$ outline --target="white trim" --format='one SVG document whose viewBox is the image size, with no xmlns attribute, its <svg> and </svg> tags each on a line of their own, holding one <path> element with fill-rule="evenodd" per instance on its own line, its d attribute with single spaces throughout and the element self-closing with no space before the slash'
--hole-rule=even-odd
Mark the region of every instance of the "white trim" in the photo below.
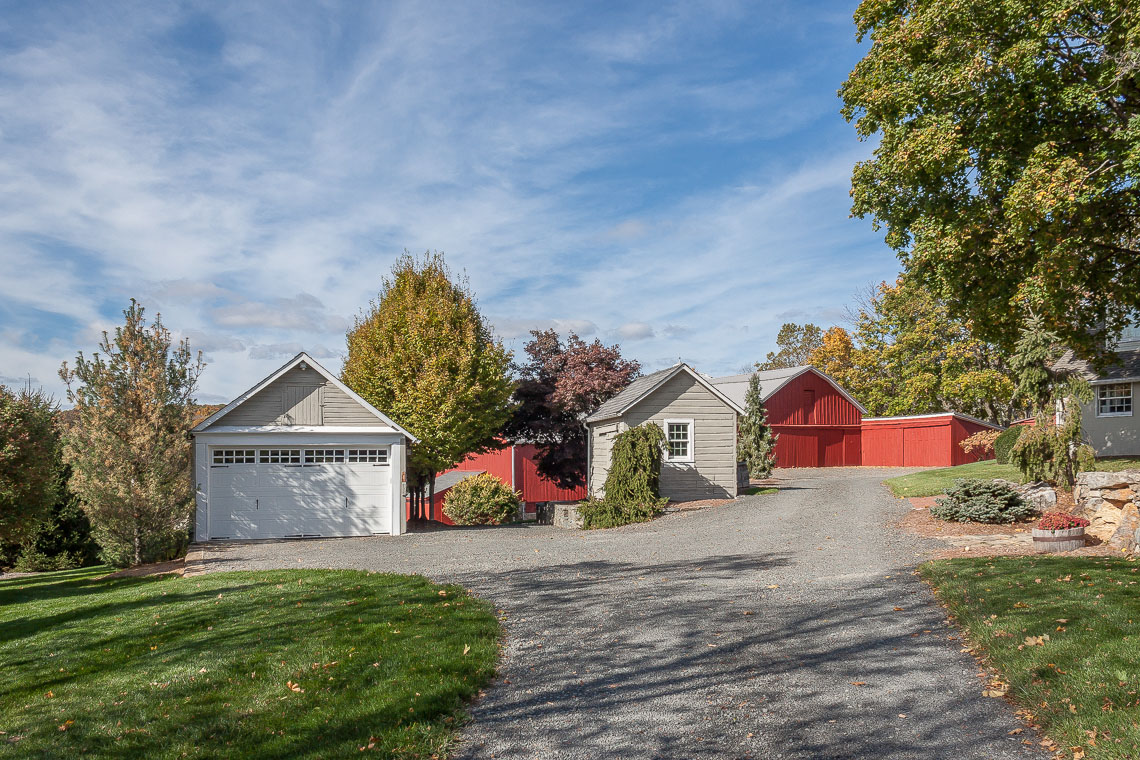
<svg viewBox="0 0 1140 760">
<path fill-rule="evenodd" d="M 665 374 L 659 380 L 621 408 L 613 413 L 601 418 L 595 418 L 591 415 L 586 418 L 586 423 L 596 423 L 619 418 L 681 372 L 686 372 L 703 387 L 732 409 L 738 413 L 744 414 L 745 410 L 740 407 L 699 373 L 683 362 L 674 367 L 672 371 Z"/>
<path fill-rule="evenodd" d="M 393 421 L 349 388 L 305 352 L 301 352 L 265 379 L 195 426 L 191 432 L 206 432 L 213 423 L 235 409 L 293 368 L 304 362 L 356 402 L 391 428 L 407 437 L 411 441 L 418 443 L 419 439 Z"/>
<path fill-rule="evenodd" d="M 663 420 L 663 427 L 666 437 L 666 447 L 664 461 L 668 463 L 695 463 L 695 420 L 692 418 L 667 418 Z M 668 433 L 670 424 L 681 425 L 687 426 L 688 442 L 688 456 L 679 458 L 672 458 L 669 454 L 669 446 Z"/>
<path fill-rule="evenodd" d="M 1103 385 L 1133 383 L 1140 382 L 1140 376 L 1131 376 L 1133 377 L 1117 378 L 1099 378 L 1088 381 L 1090 385 L 1098 386 Z"/>
<path fill-rule="evenodd" d="M 264 426 L 220 426 L 201 431 L 195 431 L 194 434 L 242 434 L 267 433 L 288 435 L 293 434 L 310 434 L 314 433 L 327 434 L 392 434 L 405 435 L 405 430 L 384 426 L 306 426 L 266 425 Z"/>
<path fill-rule="evenodd" d="M 862 422 L 892 421 L 899 420 L 950 417 L 955 417 L 966 420 L 998 430 L 1005 430 L 1001 426 L 965 414 L 948 412 L 917 415 L 909 415 L 885 417 L 876 417 L 864 418 Z"/>
</svg>

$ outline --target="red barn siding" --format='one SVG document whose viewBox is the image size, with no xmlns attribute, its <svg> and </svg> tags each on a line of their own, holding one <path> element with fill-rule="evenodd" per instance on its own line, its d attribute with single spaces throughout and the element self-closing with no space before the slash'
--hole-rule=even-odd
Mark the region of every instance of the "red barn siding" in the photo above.
<svg viewBox="0 0 1140 760">
<path fill-rule="evenodd" d="M 788 425 L 859 426 L 862 412 L 828 381 L 816 373 L 808 371 L 792 379 L 765 402 L 771 425 Z"/>
<path fill-rule="evenodd" d="M 808 371 L 794 378 L 768 398 L 765 404 L 773 431 L 779 435 L 776 447 L 777 467 L 859 466 L 861 460 L 860 429 L 861 411 L 827 380 L 814 372 Z"/>
<path fill-rule="evenodd" d="M 978 455 L 967 455 L 958 443 L 976 432 L 994 428 L 954 414 L 948 413 L 939 415 L 862 420 L 862 465 L 870 466 L 946 467 L 980 460 Z"/>
<path fill-rule="evenodd" d="M 464 472 L 485 472 L 495 476 L 521 493 L 525 511 L 533 513 L 538 502 L 553 501 L 571 501 L 586 498 L 586 486 L 573 489 L 563 489 L 537 473 L 536 448 L 533 444 L 520 444 L 493 451 L 471 455 L 457 466 L 445 472 L 459 471 Z M 443 512 L 443 503 L 446 493 L 437 493 L 429 509 L 429 518 L 448 525 L 453 524 Z"/>
</svg>

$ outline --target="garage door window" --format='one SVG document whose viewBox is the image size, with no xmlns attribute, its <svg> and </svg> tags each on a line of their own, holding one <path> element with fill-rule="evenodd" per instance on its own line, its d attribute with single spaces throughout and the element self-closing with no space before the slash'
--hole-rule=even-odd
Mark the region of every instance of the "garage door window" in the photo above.
<svg viewBox="0 0 1140 760">
<path fill-rule="evenodd" d="M 280 464 L 297 465 L 301 464 L 301 449 L 261 449 L 259 452 L 259 462 L 262 464 Z"/>
<path fill-rule="evenodd" d="M 364 463 L 387 464 L 388 460 L 388 449 L 348 449 L 348 463 Z"/>
<path fill-rule="evenodd" d="M 304 453 L 304 464 L 309 465 L 339 463 L 345 462 L 345 449 L 306 449 Z"/>
<path fill-rule="evenodd" d="M 239 449 L 214 449 L 212 461 L 214 465 L 247 464 L 251 464 L 255 463 L 255 450 Z"/>
</svg>

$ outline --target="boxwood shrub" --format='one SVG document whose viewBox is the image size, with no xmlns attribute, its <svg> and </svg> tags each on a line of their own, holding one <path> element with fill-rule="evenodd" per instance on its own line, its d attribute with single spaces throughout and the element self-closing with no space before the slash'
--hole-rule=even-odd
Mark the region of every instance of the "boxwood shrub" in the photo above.
<svg viewBox="0 0 1140 760">
<path fill-rule="evenodd" d="M 443 510 L 445 515 L 457 525 L 501 524 L 513 521 L 517 516 L 520 504 L 520 494 L 515 492 L 500 479 L 487 473 L 481 473 L 464 479 L 448 490 L 445 496 Z"/>
<path fill-rule="evenodd" d="M 1036 514 L 1036 510 L 1022 498 L 1020 494 L 1006 483 L 979 479 L 959 479 L 948 491 L 946 497 L 937 500 L 936 504 L 930 511 L 935 518 L 948 521 L 989 523 L 1010 523 L 1030 518 Z"/>
<path fill-rule="evenodd" d="M 999 435 L 994 443 L 994 452 L 997 463 L 1002 464 L 1010 464 L 1011 452 L 1014 446 L 1026 428 L 1021 425 L 1015 425 L 1008 428 Z"/>
</svg>

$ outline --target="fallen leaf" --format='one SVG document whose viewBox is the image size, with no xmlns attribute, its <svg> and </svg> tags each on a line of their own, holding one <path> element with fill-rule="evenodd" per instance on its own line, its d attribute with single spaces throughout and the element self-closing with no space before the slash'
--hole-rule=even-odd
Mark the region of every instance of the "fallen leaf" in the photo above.
<svg viewBox="0 0 1140 760">
<path fill-rule="evenodd" d="M 861 687 L 866 685 L 866 682 L 860 681 L 853 681 L 855 682 L 850 682 L 852 686 L 857 686 Z"/>
<path fill-rule="evenodd" d="M 295 692 L 299 692 L 303 693 L 304 690 L 297 684 L 289 680 L 286 685 L 291 691 Z"/>
<path fill-rule="evenodd" d="M 463 654 L 466 655 L 468 654 L 470 650 L 470 646 L 465 644 L 463 651 Z"/>
<path fill-rule="evenodd" d="M 73 719 L 68 719 L 58 727 L 58 730 L 62 732 L 68 730 L 68 727 L 74 723 Z"/>
</svg>

